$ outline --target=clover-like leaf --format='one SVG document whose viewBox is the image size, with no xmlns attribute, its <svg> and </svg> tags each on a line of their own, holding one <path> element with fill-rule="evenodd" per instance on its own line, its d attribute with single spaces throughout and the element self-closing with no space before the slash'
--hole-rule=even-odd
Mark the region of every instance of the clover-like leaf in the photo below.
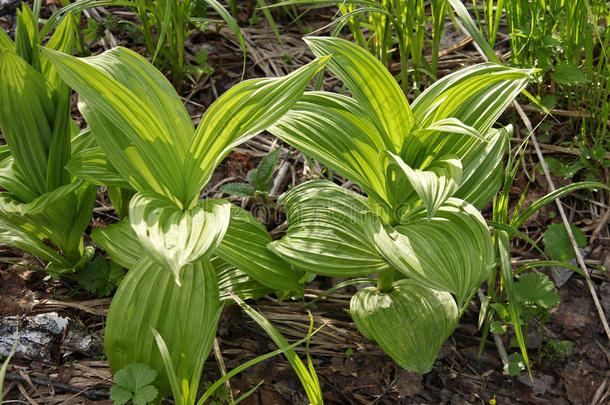
<svg viewBox="0 0 610 405">
<path fill-rule="evenodd" d="M 569 261 L 575 257 L 575 255 L 569 236 L 563 223 L 559 223 L 549 225 L 543 239 L 547 253 L 554 259 L 565 261 Z M 575 226 L 571 225 L 571 229 L 578 246 L 582 248 L 582 247 L 586 246 L 586 238 L 583 232 Z"/>
<path fill-rule="evenodd" d="M 123 368 L 115 373 L 115 382 L 110 391 L 111 399 L 118 405 L 126 403 L 130 400 L 137 405 L 143 405 L 154 400 L 157 396 L 158 392 L 156 388 L 151 385 L 154 381 L 157 375 L 156 371 L 146 364 L 142 363 L 133 363 L 127 365 Z"/>
<path fill-rule="evenodd" d="M 549 309 L 556 305 L 559 301 L 559 296 L 554 290 L 554 284 L 545 274 L 532 272 L 525 274 L 520 277 L 519 281 L 515 283 L 515 288 L 518 299 L 520 302 L 534 304 L 540 308 Z"/>
</svg>

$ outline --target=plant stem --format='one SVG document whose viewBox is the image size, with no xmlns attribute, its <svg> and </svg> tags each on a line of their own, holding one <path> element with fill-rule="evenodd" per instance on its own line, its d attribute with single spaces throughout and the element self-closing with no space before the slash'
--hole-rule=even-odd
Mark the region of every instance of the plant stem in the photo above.
<svg viewBox="0 0 610 405">
<path fill-rule="evenodd" d="M 378 273 L 377 286 L 378 290 L 382 292 L 390 292 L 393 288 L 393 282 L 394 278 L 392 269 L 388 269 Z"/>
</svg>

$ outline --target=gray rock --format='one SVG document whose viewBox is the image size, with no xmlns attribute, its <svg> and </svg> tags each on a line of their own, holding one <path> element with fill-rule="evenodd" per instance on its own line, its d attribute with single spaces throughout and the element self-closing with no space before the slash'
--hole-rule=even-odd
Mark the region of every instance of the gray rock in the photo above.
<svg viewBox="0 0 610 405">
<path fill-rule="evenodd" d="M 55 363 L 60 361 L 62 356 L 73 352 L 77 352 L 89 356 L 98 356 L 103 354 L 103 338 L 99 335 L 90 333 L 82 323 L 67 317 L 63 317 L 54 312 L 21 318 L 15 316 L 0 318 L 0 356 L 7 357 L 14 343 L 16 334 L 18 337 L 18 342 L 15 353 L 15 358 L 31 361 L 39 361 L 45 363 Z"/>
</svg>

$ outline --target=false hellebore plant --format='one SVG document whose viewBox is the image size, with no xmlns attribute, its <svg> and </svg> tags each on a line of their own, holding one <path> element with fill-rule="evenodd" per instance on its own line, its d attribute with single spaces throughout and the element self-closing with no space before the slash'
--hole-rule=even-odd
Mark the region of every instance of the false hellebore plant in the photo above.
<svg viewBox="0 0 610 405">
<path fill-rule="evenodd" d="M 168 395 L 171 386 L 176 403 L 194 403 L 202 368 L 215 336 L 221 305 L 218 280 L 242 297 L 261 295 L 271 290 L 300 290 L 299 275 L 286 263 L 266 248 L 271 239 L 266 229 L 249 213 L 223 200 L 199 200 L 199 193 L 209 180 L 215 168 L 233 147 L 270 126 L 299 99 L 308 83 L 324 64 L 326 58 L 319 59 L 284 77 L 249 80 L 234 86 L 209 107 L 196 130 L 179 97 L 167 79 L 141 56 L 125 48 L 116 48 L 93 57 L 77 58 L 47 49 L 43 52 L 53 63 L 60 75 L 79 95 L 79 108 L 97 144 L 73 157 L 68 167 L 73 174 L 94 183 L 120 190 L 118 195 L 131 196 L 126 216 L 119 223 L 93 231 L 91 236 L 117 263 L 131 269 L 117 291 L 109 310 L 105 335 L 105 346 L 110 366 L 114 372 L 131 363 L 146 363 L 158 372 L 156 384 L 161 396 Z M 163 370 L 164 359 L 156 345 L 155 335 L 160 337 L 173 365 Z"/>
<path fill-rule="evenodd" d="M 0 243 L 18 247 L 50 262 L 47 270 L 55 274 L 76 270 L 90 260 L 94 252 L 92 247 L 84 248 L 82 234 L 89 223 L 97 188 L 72 177 L 64 167 L 75 151 L 84 146 L 83 137 L 77 136 L 78 128 L 70 118 L 70 88 L 62 81 L 48 58 L 41 54 L 38 46 L 40 42 L 37 18 L 25 3 L 18 14 L 16 41 L 12 41 L 4 31 L 0 28 L 0 128 L 7 144 L 0 147 L 0 186 L 6 191 L 0 193 Z M 69 14 L 62 22 L 47 43 L 48 48 L 70 53 L 74 51 L 76 37 L 74 19 Z M 52 246 L 45 244 L 46 239 Z"/>
<path fill-rule="evenodd" d="M 494 263 L 494 252 L 490 232 L 479 210 L 491 200 L 502 183 L 502 158 L 511 128 L 493 129 L 492 125 L 528 82 L 534 71 L 514 69 L 488 63 L 466 68 L 440 80 L 426 90 L 411 105 L 388 71 L 364 49 L 342 39 L 309 37 L 305 40 L 317 56 L 332 55 L 327 66 L 345 83 L 354 98 L 326 92 L 307 92 L 293 108 L 269 129 L 272 133 L 360 185 L 367 198 L 327 181 L 314 181 L 302 184 L 283 196 L 288 224 L 286 236 L 268 246 L 298 269 L 328 276 L 347 277 L 378 274 L 378 285 L 360 290 L 351 298 L 350 311 L 359 331 L 375 341 L 403 368 L 421 373 L 429 372 L 442 343 L 456 327 L 459 312 L 487 277 Z"/>
</svg>

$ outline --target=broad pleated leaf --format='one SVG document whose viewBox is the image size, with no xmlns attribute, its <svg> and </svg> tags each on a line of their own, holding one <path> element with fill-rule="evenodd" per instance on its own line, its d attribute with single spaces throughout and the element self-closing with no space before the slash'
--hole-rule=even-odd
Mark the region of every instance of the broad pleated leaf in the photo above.
<svg viewBox="0 0 610 405">
<path fill-rule="evenodd" d="M 66 170 L 76 177 L 80 178 L 93 184 L 131 189 L 131 185 L 127 181 L 112 165 L 100 147 L 96 146 L 85 149 L 73 153 L 72 158 L 66 166 Z"/>
<path fill-rule="evenodd" d="M 326 92 L 307 92 L 293 108 L 268 129 L 272 134 L 299 149 L 362 186 L 367 194 L 375 196 L 380 200 L 384 200 L 386 195 L 383 171 L 378 158 L 379 150 L 386 150 L 382 136 L 365 112 L 353 98 Z"/>
<path fill-rule="evenodd" d="M 15 52 L 15 44 L 12 40 L 4 30 L 0 30 L 0 49 L 4 49 L 8 50 L 12 52 Z"/>
<path fill-rule="evenodd" d="M 193 136 L 187 161 L 187 173 L 192 174 L 194 180 L 189 184 L 188 195 L 197 196 L 200 190 L 209 180 L 215 168 L 232 148 L 267 128 L 289 110 L 301 97 L 306 86 L 326 62 L 327 58 L 320 58 L 283 77 L 248 80 L 235 85 L 211 105 L 206 112 Z"/>
<path fill-rule="evenodd" d="M 231 218 L 223 238 L 214 253 L 224 261 L 238 268 L 265 286 L 278 290 L 302 291 L 302 287 L 298 282 L 298 275 L 291 269 L 289 264 L 268 249 L 267 246 L 272 240 L 267 230 L 251 213 L 231 204 Z"/>
<path fill-rule="evenodd" d="M 128 219 L 123 219 L 117 223 L 101 228 L 96 228 L 91 231 L 91 237 L 94 242 L 106 252 L 113 261 L 121 266 L 129 269 L 133 268 L 138 261 L 142 258 L 143 254 L 141 244 Z"/>
<path fill-rule="evenodd" d="M 66 15 L 49 40 L 46 45 L 47 48 L 71 55 L 74 51 L 76 42 L 75 19 L 73 15 Z M 41 63 L 42 73 L 52 90 L 57 91 L 63 83 L 55 68 L 50 62 L 46 56 L 41 56 Z"/>
<path fill-rule="evenodd" d="M 37 71 L 41 73 L 41 67 L 40 54 L 37 47 L 40 43 L 40 38 L 38 28 L 38 19 L 27 4 L 22 3 L 21 9 L 17 11 L 17 28 L 15 34 L 15 52 Z"/>
<path fill-rule="evenodd" d="M 512 131 L 512 126 L 499 129 L 491 129 L 487 131 L 486 138 L 489 141 L 485 143 L 472 143 L 467 151 L 461 154 L 463 163 L 462 180 L 454 196 L 469 202 L 478 209 L 483 209 L 492 199 L 501 187 L 503 180 L 503 156 L 508 147 L 508 140 Z"/>
<path fill-rule="evenodd" d="M 42 242 L 37 235 L 27 231 L 11 222 L 0 221 L 0 244 L 12 246 L 18 248 L 56 265 L 61 268 L 70 268 L 74 265 L 68 261 L 53 249 Z"/>
<path fill-rule="evenodd" d="M 71 179 L 69 172 L 64 169 L 71 157 L 71 129 L 75 124 L 71 118 L 71 96 L 72 92 L 69 86 L 63 82 L 55 68 L 46 57 L 41 56 L 42 73 L 46 80 L 48 85 L 52 89 L 56 108 L 51 141 L 49 146 L 46 185 L 46 190 L 51 191 L 63 185 L 70 183 Z M 47 43 L 46 47 L 71 55 L 75 50 L 77 30 L 74 16 L 67 15 Z"/>
<path fill-rule="evenodd" d="M 0 161 L 0 186 L 8 191 L 21 201 L 31 201 L 35 199 L 37 195 L 29 186 L 26 180 L 20 172 L 15 169 L 14 164 L 14 160 L 8 149 L 8 145 L 1 145 L 0 149 L 2 149 Z"/>
<path fill-rule="evenodd" d="M 467 135 L 484 142 L 486 142 L 486 138 L 474 128 L 463 123 L 455 118 L 445 118 L 430 125 L 424 128 L 412 132 L 421 138 L 425 139 L 424 135 L 438 132 L 452 134 L 458 134 Z"/>
<path fill-rule="evenodd" d="M 435 217 L 428 219 L 425 211 L 408 218 L 409 222 L 394 228 L 384 226 L 378 218 L 372 214 L 367 215 L 366 222 L 367 229 L 374 240 L 378 250 L 392 266 L 409 277 L 426 286 L 437 290 L 451 292 L 456 296 L 460 305 L 486 279 L 493 264 L 494 255 L 491 237 L 484 220 L 479 211 L 471 205 L 461 200 L 451 198 L 437 210 Z"/>
<path fill-rule="evenodd" d="M 11 223 L 14 227 L 19 226 L 28 231 L 35 234 L 40 238 L 48 238 L 52 244 L 58 247 L 66 258 L 74 264 L 80 259 L 82 246 L 82 234 L 89 222 L 96 195 L 96 188 L 87 184 L 83 184 L 79 181 L 59 188 L 54 191 L 44 194 L 27 204 L 22 203 L 7 193 L 0 193 L 0 220 L 6 224 Z"/>
<path fill-rule="evenodd" d="M 46 190 L 47 161 L 53 130 L 53 122 L 56 111 L 48 85 L 43 76 L 21 58 L 12 52 L 0 50 L 0 128 L 7 143 L 15 163 L 13 167 L 22 174 L 22 178 L 26 180 L 30 189 L 38 195 L 43 194 Z"/>
<path fill-rule="evenodd" d="M 422 374 L 430 371 L 442 344 L 451 334 L 457 325 L 457 307 L 450 294 L 425 287 L 413 280 L 403 279 L 394 283 L 393 290 L 389 292 L 380 292 L 376 287 L 368 287 L 361 290 L 352 297 L 350 304 L 350 312 L 358 329 L 367 337 L 376 341 L 391 358 L 403 368 Z"/>
<path fill-rule="evenodd" d="M 534 70 L 509 68 L 491 63 L 484 63 L 460 70 L 437 81 L 416 98 L 412 105 L 417 127 L 421 129 L 431 127 L 434 123 L 451 118 L 458 120 L 464 125 L 472 128 L 488 139 L 488 132 L 500 115 L 505 110 L 531 79 Z M 408 163 L 419 166 L 427 159 L 453 154 L 461 159 L 465 168 L 470 165 L 469 159 L 475 159 L 478 155 L 466 153 L 482 141 L 468 135 L 462 135 L 460 130 L 451 135 L 443 131 L 415 133 L 427 147 L 425 152 L 408 149 L 406 144 L 400 156 Z"/>
<path fill-rule="evenodd" d="M 112 301 L 107 318 L 104 343 L 110 367 L 115 372 L 132 363 L 146 363 L 158 372 L 155 385 L 158 389 L 161 397 L 169 395 L 169 384 L 162 360 L 150 329 L 152 327 L 160 333 L 166 343 L 174 363 L 174 368 L 187 380 L 202 370 L 197 370 L 199 362 L 207 357 L 213 343 L 221 308 L 218 293 L 218 287 L 214 267 L 206 259 L 185 266 L 182 277 L 182 286 L 177 286 L 171 271 L 160 267 L 147 258 L 142 258 L 121 283 Z"/>
<path fill-rule="evenodd" d="M 426 168 L 426 170 L 413 169 L 398 156 L 388 152 L 388 157 L 392 165 L 398 166 L 404 175 L 412 189 L 423 202 L 427 209 L 427 214 L 429 218 L 435 215 L 438 208 L 450 197 L 454 194 L 461 180 L 462 172 L 462 166 L 460 160 L 454 157 L 445 157 L 434 162 Z M 408 195 L 408 191 L 401 189 L 400 191 Z"/>
<path fill-rule="evenodd" d="M 190 118 L 177 94 L 165 77 L 146 60 L 131 50 L 119 47 L 90 58 L 76 58 L 48 49 L 43 49 L 44 53 L 54 65 L 61 77 L 79 93 L 79 107 L 99 144 L 114 167 L 137 191 L 155 191 L 181 204 L 186 200 L 185 191 L 184 161 L 189 141 L 194 129 Z"/>
<path fill-rule="evenodd" d="M 425 128 L 430 126 L 434 123 L 449 118 L 453 118 L 474 129 L 480 133 L 485 133 L 526 85 L 534 73 L 534 69 L 517 69 L 491 63 L 484 63 L 465 68 L 442 78 L 433 84 L 414 100 L 411 106 L 418 128 Z"/>
<path fill-rule="evenodd" d="M 270 244 L 269 248 L 299 269 L 328 276 L 347 277 L 376 273 L 388 267 L 386 263 L 368 240 L 363 226 L 365 213 L 368 209 L 365 198 L 330 182 L 321 180 L 308 182 L 298 186 L 283 197 L 289 230 L 283 238 Z"/>
<path fill-rule="evenodd" d="M 215 269 L 218 281 L 219 294 L 221 303 L 225 304 L 231 304 L 235 302 L 227 291 L 228 289 L 243 300 L 250 299 L 257 299 L 272 292 L 272 289 L 263 285 L 236 267 L 224 261 L 219 257 L 212 257 L 211 262 Z"/>
<path fill-rule="evenodd" d="M 316 56 L 333 55 L 328 65 L 332 72 L 336 74 L 345 84 L 358 102 L 379 127 L 387 149 L 393 152 L 400 151 L 414 124 L 414 118 L 405 96 L 400 87 L 390 73 L 366 50 L 348 41 L 337 38 L 315 37 L 303 38 Z"/>
<path fill-rule="evenodd" d="M 132 198 L 129 209 L 129 220 L 142 246 L 144 252 L 155 262 L 173 273 L 177 284 L 181 284 L 182 268 L 211 254 L 221 241 L 229 224 L 230 212 L 230 203 L 225 200 L 200 200 L 194 208 L 188 211 L 184 211 L 180 209 L 168 199 L 153 193 L 138 193 Z"/>
</svg>

